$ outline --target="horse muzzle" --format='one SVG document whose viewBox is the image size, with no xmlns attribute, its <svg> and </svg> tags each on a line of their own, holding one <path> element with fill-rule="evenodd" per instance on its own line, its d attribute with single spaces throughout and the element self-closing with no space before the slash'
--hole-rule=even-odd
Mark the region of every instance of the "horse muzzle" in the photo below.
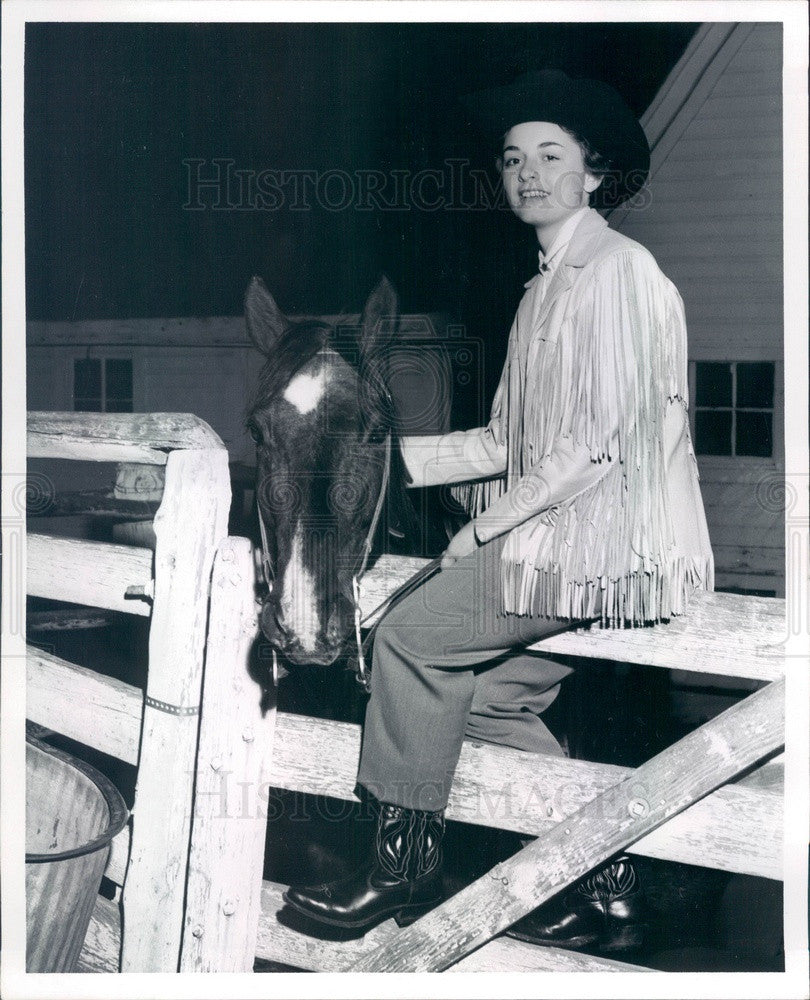
<svg viewBox="0 0 810 1000">
<path fill-rule="evenodd" d="M 339 631 L 331 627 L 332 617 L 325 632 L 320 630 L 315 634 L 300 635 L 285 622 L 280 620 L 276 605 L 271 599 L 264 603 L 260 617 L 260 626 L 263 634 L 277 652 L 289 665 L 300 666 L 331 666 L 343 655 L 347 639 L 350 633 L 348 628 Z"/>
</svg>

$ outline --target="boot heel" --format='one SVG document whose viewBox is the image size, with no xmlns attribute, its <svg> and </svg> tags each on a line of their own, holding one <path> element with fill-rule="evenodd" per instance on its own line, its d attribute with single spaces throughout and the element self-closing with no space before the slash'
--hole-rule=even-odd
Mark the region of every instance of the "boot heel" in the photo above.
<svg viewBox="0 0 810 1000">
<path fill-rule="evenodd" d="M 407 927 L 438 905 L 438 901 L 433 903 L 400 909 L 393 917 L 398 926 L 402 928 Z"/>
</svg>

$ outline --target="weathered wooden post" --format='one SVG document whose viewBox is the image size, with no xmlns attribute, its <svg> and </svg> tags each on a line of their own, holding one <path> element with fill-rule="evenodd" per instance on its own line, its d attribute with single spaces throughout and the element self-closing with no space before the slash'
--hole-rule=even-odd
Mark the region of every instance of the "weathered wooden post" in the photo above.
<svg viewBox="0 0 810 1000">
<path fill-rule="evenodd" d="M 181 962 L 181 972 L 252 972 L 255 959 L 260 911 L 266 823 L 266 804 L 276 716 L 275 691 L 266 692 L 264 704 L 260 685 L 249 675 L 250 656 L 257 634 L 257 611 L 254 599 L 254 563 L 249 539 L 230 537 L 219 547 L 214 567 L 202 707 L 189 874 Z"/>
<path fill-rule="evenodd" d="M 211 573 L 215 551 L 226 535 L 230 499 L 227 450 L 215 449 L 174 451 L 167 456 L 165 493 L 154 523 L 156 538 L 153 605 L 149 644 L 149 667 L 133 822 L 131 856 L 123 895 L 125 926 L 122 953 L 122 972 L 177 971 L 180 954 L 200 698 Z"/>
</svg>

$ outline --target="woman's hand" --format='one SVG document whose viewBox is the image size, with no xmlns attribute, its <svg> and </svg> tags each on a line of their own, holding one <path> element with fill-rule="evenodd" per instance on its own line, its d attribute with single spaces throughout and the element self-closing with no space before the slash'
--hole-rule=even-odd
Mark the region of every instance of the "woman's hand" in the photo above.
<svg viewBox="0 0 810 1000">
<path fill-rule="evenodd" d="M 446 568 L 475 551 L 479 547 L 475 535 L 473 522 L 469 521 L 453 537 L 443 555 L 440 568 Z"/>
</svg>

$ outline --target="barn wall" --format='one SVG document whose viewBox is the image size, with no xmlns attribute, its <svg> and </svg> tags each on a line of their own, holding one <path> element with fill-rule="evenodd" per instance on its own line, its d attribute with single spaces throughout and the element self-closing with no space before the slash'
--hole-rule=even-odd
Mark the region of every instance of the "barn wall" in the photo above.
<svg viewBox="0 0 810 1000">
<path fill-rule="evenodd" d="M 253 395 L 263 359 L 248 340 L 242 317 L 216 317 L 73 322 L 30 322 L 27 331 L 27 405 L 30 410 L 73 410 L 73 362 L 82 358 L 130 358 L 133 363 L 133 408 L 135 412 L 192 412 L 210 424 L 228 448 L 231 461 L 254 464 L 255 446 L 244 428 L 248 404 Z M 398 335 L 403 345 L 391 364 L 392 392 L 408 433 L 434 433 L 449 429 L 451 388 L 447 383 L 454 336 L 447 314 L 402 316 Z M 337 317 L 323 317 L 334 322 Z"/>
<path fill-rule="evenodd" d="M 765 360 L 777 363 L 774 459 L 734 458 L 699 456 L 702 488 L 717 565 L 719 586 L 784 592 L 784 510 L 774 499 L 773 483 L 784 475 L 782 424 L 783 293 L 782 282 L 782 29 L 780 24 L 706 25 L 664 86 L 644 123 L 654 147 L 647 203 L 613 216 L 610 224 L 648 247 L 682 294 L 688 322 L 690 360 L 743 361 Z"/>
</svg>

